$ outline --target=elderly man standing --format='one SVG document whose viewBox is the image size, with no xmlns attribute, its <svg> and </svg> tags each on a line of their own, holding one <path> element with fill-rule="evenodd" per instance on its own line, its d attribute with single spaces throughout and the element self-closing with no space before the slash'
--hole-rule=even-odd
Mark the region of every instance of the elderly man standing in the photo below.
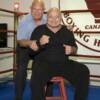
<svg viewBox="0 0 100 100">
<path fill-rule="evenodd" d="M 17 44 L 18 44 L 16 49 L 17 55 L 16 54 L 17 58 L 17 69 L 15 79 L 15 86 L 16 100 L 22 100 L 24 88 L 25 86 L 25 82 L 27 74 L 27 69 L 28 63 L 30 59 L 29 55 L 28 54 L 28 49 L 26 48 L 30 47 L 33 42 L 34 41 L 30 40 L 30 37 L 33 30 L 38 26 L 45 23 L 46 21 L 45 17 L 43 16 L 44 10 L 45 9 L 44 2 L 41 0 L 33 0 L 31 7 L 31 12 L 22 19 L 19 24 L 17 32 Z"/>
</svg>

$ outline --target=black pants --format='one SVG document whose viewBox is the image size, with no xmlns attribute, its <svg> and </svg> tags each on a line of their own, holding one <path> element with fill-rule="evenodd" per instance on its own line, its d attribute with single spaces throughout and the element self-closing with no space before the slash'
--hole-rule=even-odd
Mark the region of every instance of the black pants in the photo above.
<svg viewBox="0 0 100 100">
<path fill-rule="evenodd" d="M 45 100 L 45 92 L 44 87 L 49 80 L 54 76 L 61 76 L 63 77 L 71 83 L 72 83 L 72 84 L 75 88 L 75 93 L 74 100 L 86 100 L 87 95 L 88 93 L 89 77 L 89 72 L 88 68 L 84 65 L 80 63 L 70 60 L 65 63 L 56 63 L 56 64 L 44 62 L 42 61 L 34 61 L 33 64 L 34 67 L 33 68 L 31 82 L 32 99 L 33 100 Z"/>
<path fill-rule="evenodd" d="M 25 88 L 25 84 L 27 75 L 27 69 L 28 63 L 31 58 L 29 57 L 28 50 L 27 48 L 24 48 L 17 46 L 16 51 L 16 59 L 17 69 L 15 77 L 15 100 L 24 100 L 22 99 L 23 97 L 23 93 Z M 50 83 L 48 83 L 48 90 L 47 95 L 52 95 L 52 84 Z"/>
<path fill-rule="evenodd" d="M 16 94 L 15 99 L 18 100 L 22 100 L 23 94 L 24 88 L 25 90 L 25 85 L 27 74 L 27 69 L 28 63 L 30 58 L 28 54 L 28 49 L 19 47 L 20 46 L 17 46 L 16 51 L 16 60 L 17 68 L 15 78 L 15 96 Z"/>
</svg>

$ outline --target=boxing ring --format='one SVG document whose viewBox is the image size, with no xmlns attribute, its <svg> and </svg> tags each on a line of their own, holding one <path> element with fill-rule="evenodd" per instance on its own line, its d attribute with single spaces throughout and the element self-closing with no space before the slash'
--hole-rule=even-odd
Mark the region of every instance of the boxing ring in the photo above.
<svg viewBox="0 0 100 100">
<path fill-rule="evenodd" d="M 7 14 L 12 14 L 13 18 L 12 16 L 13 22 L 13 30 L 0 30 L 0 32 L 5 32 L 10 33 L 12 34 L 8 34 L 7 37 L 8 39 L 8 37 L 12 38 L 13 46 L 11 47 L 4 48 L 0 48 L 0 63 L 1 61 L 0 68 L 1 66 L 0 71 L 0 75 L 2 76 L 3 74 L 10 73 L 12 74 L 12 80 L 16 70 L 16 31 L 17 27 L 20 17 L 27 14 L 27 13 L 20 12 L 16 11 L 12 11 L 5 9 L 0 8 L 0 12 L 9 13 Z M 89 55 L 78 54 L 74 56 L 70 56 L 71 59 L 77 60 L 81 58 L 82 59 L 91 59 L 89 60 L 94 59 L 99 61 L 97 62 L 93 63 L 89 62 L 91 63 L 89 66 L 91 67 L 92 64 L 94 65 L 92 67 L 96 65 L 99 67 L 100 67 L 100 56 Z M 66 14 L 75 13 L 84 13 L 88 12 L 99 13 L 100 11 L 100 10 L 96 10 L 90 9 L 92 10 L 69 10 L 65 11 L 67 10 L 62 11 L 62 15 L 63 13 L 66 17 Z M 11 65 L 6 68 L 6 66 L 2 66 L 2 62 L 4 63 L 6 63 L 5 61 L 8 61 L 6 60 L 10 57 L 11 57 L 12 62 Z M 100 35 L 100 31 L 81 31 L 81 33 L 87 34 L 92 35 L 90 34 L 95 34 Z M 95 50 L 90 47 L 90 48 L 86 46 L 79 41 L 78 41 L 76 37 L 76 42 L 88 49 L 93 50 L 96 52 L 100 53 L 100 50 Z M 91 80 L 92 78 L 95 79 L 100 80 L 100 73 L 99 75 L 97 74 L 98 75 L 91 74 L 90 76 Z M 76 34 L 80 33 L 80 31 L 73 31 L 74 34 Z M 71 27 L 66 25 L 71 31 L 72 31 L 72 28 Z M 81 62 L 85 64 L 90 64 L 87 62 Z M 65 24 L 65 23 L 62 19 L 62 23 Z M 31 68 L 28 68 L 28 70 L 31 70 Z M 2 67 L 3 69 L 3 70 L 1 69 Z M 7 59 L 5 60 L 3 59 Z M 3 61 L 4 60 L 4 62 Z"/>
</svg>

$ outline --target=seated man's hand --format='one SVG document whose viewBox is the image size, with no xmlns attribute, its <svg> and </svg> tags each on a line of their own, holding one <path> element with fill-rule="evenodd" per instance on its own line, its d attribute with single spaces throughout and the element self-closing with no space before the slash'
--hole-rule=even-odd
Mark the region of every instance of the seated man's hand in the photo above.
<svg viewBox="0 0 100 100">
<path fill-rule="evenodd" d="M 64 43 L 63 47 L 65 48 L 65 54 L 67 55 L 76 54 L 77 50 L 77 48 L 69 45 L 65 45 Z"/>
<path fill-rule="evenodd" d="M 39 42 L 40 40 L 40 45 L 44 45 L 49 43 L 49 39 L 50 37 L 46 35 L 44 35 L 40 38 Z"/>
<path fill-rule="evenodd" d="M 65 53 L 66 55 L 70 55 L 72 52 L 72 47 L 68 45 L 64 45 L 66 44 L 63 45 L 65 49 Z"/>
</svg>

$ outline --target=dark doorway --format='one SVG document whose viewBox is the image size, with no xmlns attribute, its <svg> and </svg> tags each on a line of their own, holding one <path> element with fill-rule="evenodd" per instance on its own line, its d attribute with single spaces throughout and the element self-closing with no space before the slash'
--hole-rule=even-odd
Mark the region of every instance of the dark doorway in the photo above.
<svg viewBox="0 0 100 100">
<path fill-rule="evenodd" d="M 2 32 L 5 31 L 7 30 L 7 24 L 5 23 L 0 23 L 0 48 L 7 47 L 7 32 Z"/>
</svg>

